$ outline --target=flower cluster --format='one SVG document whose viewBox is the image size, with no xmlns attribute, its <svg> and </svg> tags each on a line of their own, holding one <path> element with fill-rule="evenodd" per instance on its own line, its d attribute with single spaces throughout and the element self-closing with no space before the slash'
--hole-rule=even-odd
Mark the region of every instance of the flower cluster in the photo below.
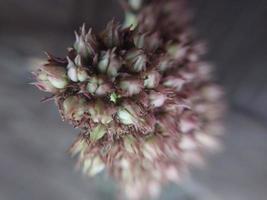
<svg viewBox="0 0 267 200">
<path fill-rule="evenodd" d="M 72 48 L 68 48 L 68 55 L 64 58 L 58 58 L 48 54 L 48 61 L 35 72 L 36 82 L 35 84 L 39 89 L 52 94 L 63 118 L 82 131 L 70 150 L 73 155 L 78 155 L 80 165 L 85 173 L 94 175 L 105 169 L 122 185 L 129 198 L 138 199 L 145 194 L 152 196 L 157 195 L 160 190 L 161 184 L 169 182 L 179 182 L 184 165 L 199 161 L 200 147 L 216 147 L 215 133 L 216 126 L 221 110 L 221 91 L 219 87 L 211 82 L 209 65 L 201 61 L 200 57 L 204 52 L 203 46 L 194 40 L 190 32 L 186 27 L 187 17 L 181 17 L 178 24 L 174 19 L 172 9 L 177 8 L 177 2 L 172 0 L 166 2 L 158 0 L 158 4 L 147 4 L 137 17 L 139 23 L 137 27 L 130 27 L 124 28 L 114 21 L 109 22 L 104 30 L 97 35 L 90 28 L 88 32 L 84 24 L 75 34 L 76 40 Z"/>
</svg>

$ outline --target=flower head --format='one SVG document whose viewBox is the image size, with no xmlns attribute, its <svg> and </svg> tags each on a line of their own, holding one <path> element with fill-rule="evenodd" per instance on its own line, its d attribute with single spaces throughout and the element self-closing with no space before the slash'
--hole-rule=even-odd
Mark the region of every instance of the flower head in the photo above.
<svg viewBox="0 0 267 200">
<path fill-rule="evenodd" d="M 210 81 L 207 68 L 200 62 L 201 48 L 191 35 L 188 27 L 188 19 L 185 15 L 176 22 L 177 16 L 173 9 L 181 10 L 181 4 L 174 0 L 155 0 L 145 5 L 137 16 L 138 26 L 124 28 L 114 21 L 109 22 L 105 29 L 99 34 L 93 34 L 92 29 L 87 30 L 84 24 L 79 33 L 75 32 L 76 40 L 72 48 L 68 49 L 68 54 L 63 60 L 49 55 L 48 62 L 35 73 L 37 82 L 33 83 L 41 90 L 52 93 L 63 118 L 68 120 L 75 127 L 80 128 L 81 134 L 71 148 L 71 154 L 79 156 L 79 163 L 85 174 L 94 175 L 106 169 L 116 178 L 130 198 L 138 199 L 147 194 L 152 196 L 157 194 L 162 184 L 170 182 L 178 182 L 185 162 L 189 162 L 190 155 L 200 155 L 196 153 L 202 145 L 216 147 L 210 128 L 220 118 L 221 90 Z M 139 9 L 140 5 L 133 2 L 129 3 L 133 10 Z"/>
</svg>

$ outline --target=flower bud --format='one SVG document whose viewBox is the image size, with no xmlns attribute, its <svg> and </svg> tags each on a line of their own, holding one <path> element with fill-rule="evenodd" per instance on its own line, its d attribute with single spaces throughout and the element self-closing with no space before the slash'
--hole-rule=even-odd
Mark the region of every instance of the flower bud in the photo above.
<svg viewBox="0 0 267 200">
<path fill-rule="evenodd" d="M 56 88 L 61 89 L 65 88 L 67 86 L 68 82 L 66 78 L 58 78 L 49 76 L 48 79 L 51 84 Z"/>
<path fill-rule="evenodd" d="M 52 76 L 56 78 L 60 78 L 65 77 L 66 73 L 66 69 L 64 67 L 55 65 L 47 64 L 45 66 L 44 64 L 41 68 L 41 72 L 42 71 L 48 75 L 46 76 Z"/>
<path fill-rule="evenodd" d="M 146 158 L 152 161 L 158 158 L 161 154 L 162 153 L 159 148 L 156 144 L 156 140 L 155 142 L 154 137 L 151 138 L 145 142 L 143 149 L 143 153 Z"/>
<path fill-rule="evenodd" d="M 180 129 L 183 133 L 187 133 L 196 129 L 198 124 L 196 120 L 196 117 L 194 116 L 189 112 L 185 112 L 181 117 L 180 122 Z"/>
<path fill-rule="evenodd" d="M 114 52 L 115 48 L 113 51 L 109 50 L 106 52 L 102 52 L 99 63 L 98 64 L 98 68 L 102 73 L 106 73 L 108 76 L 112 77 L 116 77 L 119 69 L 121 66 L 121 62 L 117 59 L 115 54 Z"/>
<path fill-rule="evenodd" d="M 86 148 L 87 144 L 85 139 L 83 138 L 78 138 L 71 147 L 69 151 L 71 154 L 71 156 L 76 156 L 77 154 L 82 153 L 83 154 Z"/>
<path fill-rule="evenodd" d="M 150 105 L 153 107 L 161 107 L 163 105 L 167 98 L 166 95 L 163 94 L 159 92 L 151 91 L 149 95 Z"/>
<path fill-rule="evenodd" d="M 141 50 L 136 49 L 128 52 L 126 56 L 126 61 L 131 71 L 136 72 L 144 71 L 146 67 L 147 59 L 147 58 L 143 51 Z"/>
<path fill-rule="evenodd" d="M 143 88 L 142 82 L 139 80 L 132 78 L 124 78 L 124 79 L 120 81 L 119 85 L 120 87 L 123 91 L 123 95 L 126 96 L 130 96 L 140 93 Z"/>
<path fill-rule="evenodd" d="M 95 101 L 97 102 L 92 103 L 89 107 L 89 113 L 93 121 L 93 122 L 98 123 L 106 124 L 110 123 L 113 119 L 112 115 L 117 111 L 111 106 L 107 106 L 103 101 L 99 100 Z"/>
<path fill-rule="evenodd" d="M 197 143 L 195 138 L 190 135 L 184 134 L 183 134 L 180 141 L 179 146 L 182 150 L 187 151 L 185 150 L 189 151 L 196 150 L 197 148 Z"/>
<path fill-rule="evenodd" d="M 159 73 L 156 71 L 150 71 L 152 72 L 148 72 L 146 75 L 146 79 L 145 77 L 144 84 L 145 88 L 156 88 L 158 85 L 160 81 L 161 76 L 160 73 Z"/>
<path fill-rule="evenodd" d="M 95 142 L 96 141 L 100 139 L 105 135 L 107 131 L 105 126 L 101 124 L 98 124 L 90 133 L 90 140 Z"/>
<path fill-rule="evenodd" d="M 134 142 L 135 142 L 135 138 L 131 135 L 126 135 L 123 137 L 124 145 L 125 149 L 130 153 L 134 153 L 135 149 Z"/>
<path fill-rule="evenodd" d="M 137 26 L 138 22 L 136 15 L 130 12 L 126 12 L 125 14 L 125 18 L 123 26 L 126 27 L 131 27 L 133 29 Z"/>
<path fill-rule="evenodd" d="M 85 99 L 77 96 L 71 96 L 67 98 L 66 98 L 63 103 L 63 110 L 64 114 L 67 119 L 80 120 L 83 116 L 84 112 L 86 112 L 86 103 Z"/>
<path fill-rule="evenodd" d="M 164 80 L 163 85 L 167 87 L 175 88 L 177 91 L 181 90 L 182 86 L 184 85 L 185 81 L 182 77 L 175 76 L 169 75 L 171 76 L 167 76 Z"/>
<path fill-rule="evenodd" d="M 158 125 L 159 123 L 162 133 L 162 134 L 167 135 L 175 135 L 179 134 L 178 123 L 176 118 L 168 114 L 164 114 L 160 116 L 159 115 L 158 121 Z"/>
<path fill-rule="evenodd" d="M 38 73 L 37 71 L 36 78 L 38 81 L 47 81 L 48 79 L 48 74 L 45 72 L 40 70 Z"/>
<path fill-rule="evenodd" d="M 145 42 L 146 34 L 145 33 L 141 34 L 143 33 L 137 33 L 134 38 L 134 43 L 137 48 L 144 48 L 145 46 Z"/>
<path fill-rule="evenodd" d="M 170 58 L 167 56 L 162 56 L 161 58 L 160 56 L 157 67 L 160 72 L 163 72 L 168 70 L 174 67 L 175 65 L 174 60 Z"/>
<path fill-rule="evenodd" d="M 154 51 L 161 45 L 161 41 L 159 36 L 156 31 L 155 33 L 147 35 L 149 34 L 147 33 L 136 33 L 134 37 L 134 43 L 137 48 L 146 50 L 147 51 Z"/>
<path fill-rule="evenodd" d="M 126 125 L 133 125 L 138 123 L 138 121 L 134 115 L 129 111 L 126 109 L 122 107 L 121 109 L 120 107 L 117 113 L 118 119 L 119 117 L 120 122 Z"/>
<path fill-rule="evenodd" d="M 81 66 L 82 65 L 81 60 L 81 56 L 79 55 L 77 55 L 74 62 L 68 57 L 67 56 L 68 63 L 67 67 L 68 71 L 67 73 L 69 78 L 74 82 L 78 82 L 78 81 L 82 82 L 88 79 L 89 77 L 87 73 L 86 69 Z"/>
<path fill-rule="evenodd" d="M 68 83 L 66 76 L 66 71 L 64 67 L 59 66 L 49 65 L 48 64 L 43 66 L 42 66 L 41 70 L 43 74 L 41 75 L 43 79 L 46 79 L 44 74 L 47 74 L 47 80 L 56 88 L 61 89 L 65 88 Z"/>
<path fill-rule="evenodd" d="M 171 165 L 173 166 L 168 166 L 165 171 L 165 173 L 164 173 L 167 179 L 175 183 L 179 183 L 181 181 L 181 177 L 179 176 L 179 172 L 177 168 L 177 166 L 175 166 Z"/>
<path fill-rule="evenodd" d="M 83 58 L 87 58 L 89 56 L 95 55 L 97 46 L 96 38 L 95 37 L 92 33 L 92 32 L 91 28 L 86 35 L 85 26 L 86 25 L 83 25 L 80 32 L 81 32 L 79 36 L 77 32 L 75 32 L 75 34 L 76 40 L 74 44 L 74 47 L 78 54 L 82 56 Z"/>
<path fill-rule="evenodd" d="M 40 80 L 37 82 L 33 83 L 31 83 L 35 86 L 40 90 L 44 91 L 45 92 L 55 93 L 59 90 L 53 86 L 50 82 L 51 81 L 46 80 L 48 81 L 42 80 L 44 81 Z"/>
<path fill-rule="evenodd" d="M 94 94 L 98 87 L 99 82 L 97 78 L 98 77 L 91 77 L 87 85 L 87 90 L 92 94 Z"/>
<path fill-rule="evenodd" d="M 135 103 L 128 101 L 129 102 L 124 102 L 122 106 L 118 109 L 117 114 L 118 117 L 121 123 L 127 125 L 133 125 L 137 128 L 145 132 L 147 132 L 148 129 L 149 131 L 149 125 L 152 121 L 148 119 L 150 117 L 146 117 L 144 114 L 144 111 L 142 107 L 141 107 Z"/>
<path fill-rule="evenodd" d="M 68 57 L 67 56 L 68 63 L 67 67 L 68 71 L 67 74 L 70 79 L 74 82 L 78 82 L 77 72 L 77 68 L 73 61 Z"/>
<path fill-rule="evenodd" d="M 111 84 L 103 79 L 104 78 L 98 77 L 93 77 L 91 78 L 90 78 L 88 83 L 87 85 L 87 89 L 90 93 L 98 96 L 102 96 L 112 92 Z"/>
<path fill-rule="evenodd" d="M 54 87 L 48 79 L 48 75 L 47 72 L 43 71 L 44 70 L 39 70 L 36 74 L 35 73 L 36 77 L 37 82 L 31 84 L 37 87 L 39 89 L 46 92 L 56 93 L 58 90 L 58 89 Z"/>
<path fill-rule="evenodd" d="M 106 28 L 101 35 L 104 43 L 108 48 L 112 48 L 118 46 L 120 46 L 121 42 L 120 29 L 121 27 L 113 20 L 107 24 Z"/>
<path fill-rule="evenodd" d="M 209 101 L 214 101 L 214 102 L 216 101 L 223 96 L 223 92 L 222 92 L 221 88 L 216 85 L 212 85 L 213 84 L 209 85 L 205 85 L 207 86 L 201 88 L 200 91 L 200 92 L 203 97 L 204 98 Z"/>
<path fill-rule="evenodd" d="M 88 158 L 84 160 L 83 167 L 83 172 L 86 173 L 91 176 L 94 176 L 99 173 L 105 168 L 105 164 L 103 162 L 100 158 L 99 156 L 96 156 L 92 158 Z"/>
<path fill-rule="evenodd" d="M 89 80 L 89 76 L 86 69 L 82 67 L 78 67 L 77 70 L 77 75 L 78 81 L 83 82 L 87 80 L 88 78 Z"/>
<path fill-rule="evenodd" d="M 174 59 L 177 60 L 181 61 L 179 60 L 181 60 L 185 57 L 188 50 L 188 48 L 180 45 L 178 44 L 172 44 L 168 46 L 167 49 L 168 54 Z"/>
<path fill-rule="evenodd" d="M 130 0 L 128 1 L 130 6 L 131 6 L 132 9 L 136 10 L 140 9 L 142 4 L 142 0 Z"/>
</svg>

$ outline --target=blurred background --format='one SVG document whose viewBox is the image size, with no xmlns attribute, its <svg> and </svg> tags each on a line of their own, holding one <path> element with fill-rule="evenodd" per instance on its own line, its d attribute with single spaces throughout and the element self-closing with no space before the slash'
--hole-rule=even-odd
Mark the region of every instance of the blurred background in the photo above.
<svg viewBox="0 0 267 200">
<path fill-rule="evenodd" d="M 115 199 L 116 187 L 105 175 L 99 177 L 94 180 L 82 176 L 80 172 L 75 170 L 75 160 L 69 157 L 66 151 L 78 133 L 68 125 L 62 122 L 53 103 L 40 103 L 40 99 L 46 95 L 28 84 L 32 80 L 29 71 L 36 58 L 44 58 L 43 50 L 58 56 L 64 56 L 66 52 L 66 47 L 71 46 L 74 40 L 73 30 L 77 29 L 83 22 L 97 30 L 102 29 L 107 21 L 114 17 L 118 20 L 122 19 L 123 13 L 116 0 L 0 0 L 0 137 L 0 200 L 45 200 L 49 199 L 64 200 L 96 200 Z M 203 169 L 193 169 L 191 174 L 181 187 L 170 186 L 166 188 L 159 199 L 174 200 L 265 200 L 267 195 L 267 68 L 267 0 L 226 0 L 222 1 L 206 0 L 188 0 L 195 13 L 194 24 L 199 37 L 208 41 L 209 47 L 209 53 L 206 58 L 216 65 L 216 76 L 219 83 L 225 87 L 229 104 L 229 111 L 227 115 L 225 124 L 226 132 L 222 139 L 224 150 L 219 154 L 207 156 L 208 166 Z"/>
</svg>

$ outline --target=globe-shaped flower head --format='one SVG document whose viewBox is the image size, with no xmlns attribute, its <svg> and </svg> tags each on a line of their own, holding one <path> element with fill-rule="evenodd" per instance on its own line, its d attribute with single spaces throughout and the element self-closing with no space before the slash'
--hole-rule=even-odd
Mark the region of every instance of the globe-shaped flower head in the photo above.
<svg viewBox="0 0 267 200">
<path fill-rule="evenodd" d="M 82 131 L 70 150 L 73 155 L 78 155 L 78 163 L 86 174 L 94 175 L 105 169 L 120 183 L 129 198 L 138 199 L 147 194 L 152 196 L 158 194 L 161 185 L 168 182 L 179 182 L 183 170 L 186 164 L 200 162 L 200 148 L 205 147 L 215 147 L 217 143 L 214 139 L 217 121 L 220 116 L 221 100 L 221 90 L 211 82 L 211 77 L 209 73 L 209 66 L 199 59 L 205 50 L 200 42 L 195 41 L 188 26 L 190 17 L 185 11 L 183 1 L 168 0 L 170 1 L 156 0 L 145 3 L 137 15 L 132 14 L 139 8 L 137 4 L 128 4 L 128 20 L 133 21 L 138 25 L 124 28 L 113 20 L 107 24 L 106 28 L 98 34 L 94 33 L 92 29 L 86 30 L 85 24 L 75 33 L 76 39 L 73 47 L 68 49 L 68 55 L 64 58 L 59 58 L 49 55 L 47 63 L 39 68 L 35 74 L 37 82 L 34 84 L 41 90 L 52 93 L 63 120 L 69 121 L 73 126 L 78 128 Z"/>
</svg>

